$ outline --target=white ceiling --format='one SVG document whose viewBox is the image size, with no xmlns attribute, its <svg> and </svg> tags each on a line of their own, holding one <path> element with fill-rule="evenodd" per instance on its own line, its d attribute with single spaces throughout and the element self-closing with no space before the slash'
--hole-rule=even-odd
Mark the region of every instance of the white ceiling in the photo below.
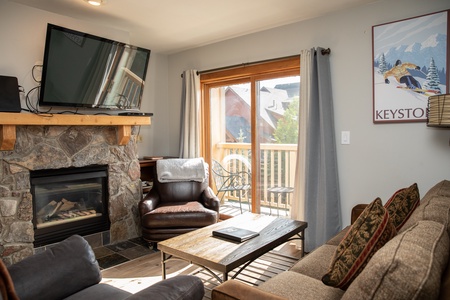
<svg viewBox="0 0 450 300">
<path fill-rule="evenodd" d="M 94 7 L 81 0 L 9 0 L 14 2 L 55 13 L 129 32 L 132 43 L 138 46 L 148 48 L 155 52 L 170 54 L 243 35 L 268 29 L 328 14 L 334 11 L 350 8 L 378 1 L 375 0 L 247 0 L 108 0 L 104 6 Z"/>
</svg>

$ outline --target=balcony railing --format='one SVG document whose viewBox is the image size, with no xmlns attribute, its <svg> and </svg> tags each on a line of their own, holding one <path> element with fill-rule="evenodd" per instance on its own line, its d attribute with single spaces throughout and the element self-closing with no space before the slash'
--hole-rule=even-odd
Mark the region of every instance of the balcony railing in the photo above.
<svg viewBox="0 0 450 300">
<path fill-rule="evenodd" d="M 126 101 L 121 105 L 125 108 L 139 107 L 140 105 L 142 89 L 145 83 L 144 81 L 135 74 L 128 68 L 122 68 L 122 76 L 120 80 L 119 89 L 118 87 L 119 92 L 118 92 L 121 97 Z"/>
<path fill-rule="evenodd" d="M 261 197 L 260 201 L 261 213 L 267 212 L 272 213 L 274 209 L 278 215 L 282 211 L 287 214 L 290 209 L 293 194 L 292 191 L 279 193 L 275 192 L 270 192 L 269 189 L 275 187 L 294 187 L 294 183 L 297 151 L 297 145 L 289 144 L 260 144 L 260 177 L 258 181 L 258 186 Z M 225 168 L 232 172 L 245 171 L 252 175 L 251 164 L 251 144 L 247 143 L 220 143 L 215 145 L 213 152 L 213 158 L 222 163 Z M 238 201 L 239 196 L 235 193 L 227 193 L 223 198 L 229 201 Z M 242 195 L 242 201 L 245 202 L 251 201 L 251 191 L 248 194 Z M 248 182 L 251 182 L 251 178 L 248 178 Z M 248 206 L 243 204 L 243 208 Z"/>
</svg>

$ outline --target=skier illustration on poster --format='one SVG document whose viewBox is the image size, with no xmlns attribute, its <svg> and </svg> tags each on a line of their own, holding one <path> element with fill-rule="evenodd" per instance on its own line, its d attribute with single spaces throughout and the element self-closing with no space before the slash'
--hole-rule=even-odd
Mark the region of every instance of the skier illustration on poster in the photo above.
<svg viewBox="0 0 450 300">
<path fill-rule="evenodd" d="M 420 70 L 420 67 L 412 63 L 402 63 L 399 58 L 396 62 L 394 67 L 384 73 L 385 84 L 389 84 L 390 82 L 388 78 L 389 76 L 393 76 L 400 84 L 405 84 L 407 88 L 412 89 L 422 89 L 421 85 L 411 74 L 408 70 L 413 69 Z"/>
</svg>

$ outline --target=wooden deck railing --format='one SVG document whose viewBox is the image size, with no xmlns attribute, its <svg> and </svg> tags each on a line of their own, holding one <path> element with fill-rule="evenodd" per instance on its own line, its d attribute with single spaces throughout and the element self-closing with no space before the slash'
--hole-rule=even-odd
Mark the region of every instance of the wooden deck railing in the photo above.
<svg viewBox="0 0 450 300">
<path fill-rule="evenodd" d="M 119 93 L 125 100 L 124 107 L 128 108 L 133 107 L 137 107 L 139 106 L 141 90 L 144 84 L 144 81 L 131 71 L 127 68 L 123 68 L 122 71 L 123 71 L 121 81 L 120 79 Z"/>
<path fill-rule="evenodd" d="M 294 187 L 294 182 L 297 151 L 297 145 L 289 144 L 260 144 L 261 157 L 260 162 L 260 177 L 258 181 L 261 196 L 260 203 L 261 207 L 267 209 L 289 210 L 292 199 L 292 193 L 271 193 L 267 190 L 271 187 Z M 213 152 L 213 158 L 222 163 L 224 167 L 231 171 L 245 171 L 251 173 L 251 145 L 248 143 L 220 143 L 215 145 Z M 234 201 L 238 200 L 238 194 L 227 194 L 224 198 Z M 243 195 L 243 201 L 250 201 L 251 193 L 246 194 L 248 195 Z M 251 177 L 247 180 L 251 183 Z"/>
</svg>

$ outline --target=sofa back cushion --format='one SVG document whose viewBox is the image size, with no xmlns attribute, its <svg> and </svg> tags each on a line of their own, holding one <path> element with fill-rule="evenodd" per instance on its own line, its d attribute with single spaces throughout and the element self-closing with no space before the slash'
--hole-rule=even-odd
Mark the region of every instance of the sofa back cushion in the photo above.
<svg viewBox="0 0 450 300">
<path fill-rule="evenodd" d="M 431 221 L 420 221 L 391 240 L 374 255 L 361 273 L 348 288 L 342 299 L 438 299 L 442 274 L 447 266 L 450 244 L 445 225 Z"/>
<path fill-rule="evenodd" d="M 450 181 L 443 180 L 430 189 L 422 199 L 420 206 L 418 206 L 411 216 L 399 232 L 400 233 L 404 231 L 416 223 L 421 220 L 430 220 L 438 222 L 447 226 L 447 231 L 450 236 Z"/>
<path fill-rule="evenodd" d="M 31 256 L 13 265 L 8 268 L 11 277 L 17 294 L 21 300 L 36 299 L 56 300 L 65 298 L 72 294 L 90 286 L 99 283 L 101 279 L 101 273 L 94 253 L 92 249 L 85 239 L 78 235 L 73 235 L 65 240 L 40 253 Z"/>
</svg>

